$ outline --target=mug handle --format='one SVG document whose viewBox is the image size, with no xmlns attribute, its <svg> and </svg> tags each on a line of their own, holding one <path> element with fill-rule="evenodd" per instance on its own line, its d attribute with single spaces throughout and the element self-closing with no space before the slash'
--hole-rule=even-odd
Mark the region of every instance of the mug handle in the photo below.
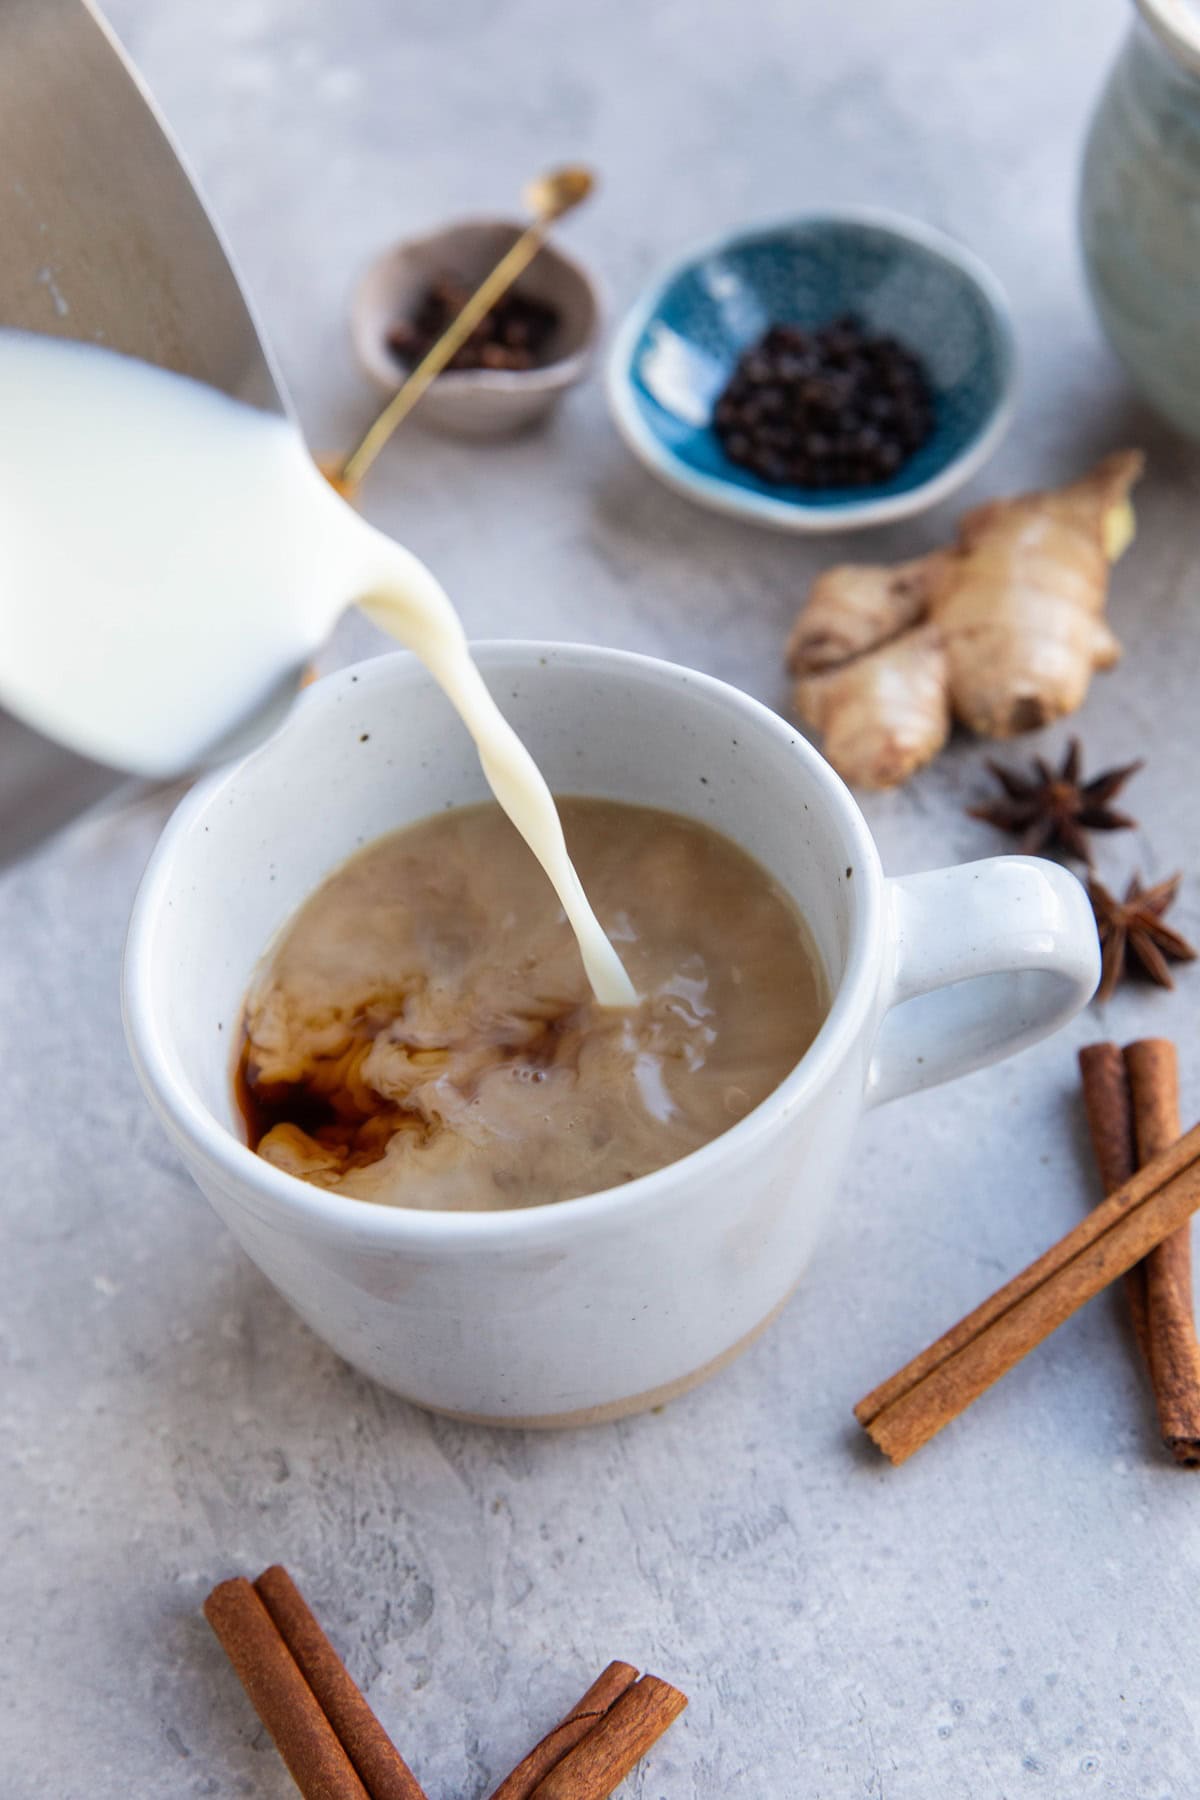
<svg viewBox="0 0 1200 1800">
<path fill-rule="evenodd" d="M 890 985 L 884 989 L 886 1010 L 868 1070 L 866 1098 L 873 1105 L 926 1088 L 996 1061 L 1040 1040 L 1078 1012 L 1094 993 L 1100 974 L 1099 942 L 1090 902 L 1078 879 L 1056 864 L 1036 857 L 1005 856 L 889 880 L 885 887 L 892 943 Z"/>
</svg>

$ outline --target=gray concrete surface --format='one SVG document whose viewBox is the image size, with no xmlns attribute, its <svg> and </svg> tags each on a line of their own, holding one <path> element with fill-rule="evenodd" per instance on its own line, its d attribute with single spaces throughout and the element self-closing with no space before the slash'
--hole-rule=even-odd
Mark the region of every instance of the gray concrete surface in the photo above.
<svg viewBox="0 0 1200 1800">
<path fill-rule="evenodd" d="M 161 799 L 89 824 L 0 880 L 0 1066 L 4 1070 L 0 1564 L 0 1793 L 8 1800 L 285 1796 L 291 1787 L 197 1611 L 215 1578 L 285 1559 L 436 1800 L 482 1796 L 612 1655 L 678 1680 L 693 1705 L 628 1789 L 641 1800 L 1195 1800 L 1199 1762 L 1195 1591 L 1200 1571 L 1200 1480 L 1164 1464 L 1119 1304 L 1103 1296 L 903 1471 L 889 1470 L 857 1441 L 849 1410 L 857 1396 L 1076 1220 L 1094 1196 L 1075 1095 L 1074 1046 L 1092 1036 L 1167 1032 L 1181 1041 L 1188 1115 L 1200 1107 L 1199 973 L 1184 972 L 1175 996 L 1137 988 L 1027 1057 L 872 1117 L 819 1261 L 784 1318 L 735 1368 L 662 1414 L 577 1435 L 534 1437 L 464 1428 L 424 1416 L 352 1375 L 295 1320 L 226 1236 L 181 1171 L 134 1087 L 115 1003 L 120 940 L 133 888 L 165 808 Z M 1071 473 L 1103 447 L 1141 441 L 1151 452 L 1139 544 L 1117 576 L 1113 615 L 1129 654 L 1095 689 L 1080 723 L 1093 764 L 1148 753 L 1129 800 L 1144 827 L 1101 846 L 1104 873 L 1187 871 L 1180 923 L 1200 929 L 1195 683 L 1200 617 L 1194 562 L 1200 463 L 1138 410 L 1094 328 L 1081 287 L 1072 230 L 1073 176 L 1086 113 L 1126 20 L 1120 0 L 911 0 L 836 7 L 776 0 L 373 5 L 367 0 L 118 0 L 113 14 L 165 105 L 236 245 L 316 446 L 344 444 L 370 404 L 345 348 L 344 298 L 358 265 L 389 236 L 473 207 L 506 209 L 527 173 L 564 154 L 595 161 L 606 187 L 568 234 L 622 306 L 663 259 L 720 227 L 825 201 L 871 201 L 923 215 L 972 243 L 1012 292 L 1025 370 L 1019 418 L 973 496 Z M 690 661 L 782 704 L 779 646 L 807 579 L 839 545 L 793 543 L 704 515 L 653 485 L 619 446 L 593 381 L 544 434 L 501 448 L 459 446 L 410 431 L 372 478 L 368 509 L 441 572 L 473 631 L 601 639 Z M 983 750 L 966 742 L 906 791 L 868 806 L 888 866 L 896 872 L 999 848 L 961 809 L 978 788 Z M 912 553 L 946 530 L 952 509 L 875 539 L 878 553 Z M 381 647 L 367 625 L 348 621 L 333 651 L 339 660 Z"/>
</svg>

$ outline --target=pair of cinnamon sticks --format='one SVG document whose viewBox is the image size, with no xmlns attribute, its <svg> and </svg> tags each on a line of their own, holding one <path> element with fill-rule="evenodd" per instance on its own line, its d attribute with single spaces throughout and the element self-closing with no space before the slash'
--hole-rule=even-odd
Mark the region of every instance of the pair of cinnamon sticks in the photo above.
<svg viewBox="0 0 1200 1800">
<path fill-rule="evenodd" d="M 1194 1322 L 1191 1230 L 1187 1223 L 1158 1244 L 1125 1275 L 1125 1288 L 1133 1332 L 1153 1386 L 1163 1444 L 1181 1466 L 1200 1467 L 1200 1350 Z M 1108 1195 L 1179 1138 L 1178 1066 L 1174 1044 L 1162 1039 L 1146 1039 L 1121 1048 L 1109 1041 L 1081 1049 L 1079 1058 L 1086 1110 L 1096 1163 Z"/>
<path fill-rule="evenodd" d="M 422 1787 L 385 1732 L 285 1569 L 275 1564 L 252 1583 L 240 1577 L 220 1583 L 205 1601 L 204 1612 L 305 1800 L 426 1800 Z M 558 1726 L 548 1733 L 498 1787 L 491 1800 L 605 1800 L 687 1705 L 686 1697 L 674 1687 L 623 1662 L 612 1662 Z"/>
<path fill-rule="evenodd" d="M 1121 1053 L 1115 1045 L 1094 1046 L 1080 1055 L 1086 1103 L 1106 1198 L 1073 1231 L 855 1407 L 855 1417 L 892 1463 L 904 1462 L 1087 1301 L 1120 1275 L 1127 1276 L 1135 1327 L 1154 1382 L 1166 1443 L 1182 1464 L 1200 1463 L 1200 1354 L 1192 1318 L 1190 1217 L 1200 1206 L 1200 1124 L 1179 1138 L 1175 1051 L 1165 1040 L 1146 1040 Z"/>
</svg>

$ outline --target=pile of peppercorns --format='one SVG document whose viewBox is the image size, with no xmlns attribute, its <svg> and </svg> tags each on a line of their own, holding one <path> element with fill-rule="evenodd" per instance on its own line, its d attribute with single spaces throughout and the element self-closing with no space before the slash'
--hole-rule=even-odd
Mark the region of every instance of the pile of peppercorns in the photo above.
<svg viewBox="0 0 1200 1800">
<path fill-rule="evenodd" d="M 742 355 L 716 406 L 713 425 L 726 455 L 767 482 L 812 489 L 871 486 L 888 481 L 930 436 L 934 422 L 933 397 L 921 362 L 892 336 L 869 336 L 855 317 L 846 314 L 815 330 L 783 324 L 773 326 Z"/>
<path fill-rule="evenodd" d="M 559 311 L 552 305 L 511 290 L 491 309 L 447 364 L 448 370 L 529 370 L 541 360 L 559 323 Z M 409 367 L 416 366 L 462 309 L 474 290 L 452 276 L 443 276 L 431 285 L 421 297 L 411 320 L 398 322 L 388 334 L 387 345 L 398 361 Z"/>
</svg>

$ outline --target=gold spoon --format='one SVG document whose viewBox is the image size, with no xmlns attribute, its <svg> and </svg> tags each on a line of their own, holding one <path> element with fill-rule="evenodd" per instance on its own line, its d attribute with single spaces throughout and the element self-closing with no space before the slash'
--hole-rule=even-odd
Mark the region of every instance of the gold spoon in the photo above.
<svg viewBox="0 0 1200 1800">
<path fill-rule="evenodd" d="M 546 172 L 526 185 L 522 194 L 523 203 L 534 218 L 488 275 L 399 388 L 354 449 L 338 467 L 326 472 L 333 485 L 347 498 L 357 488 L 389 438 L 492 307 L 537 256 L 553 223 L 589 197 L 596 179 L 586 167 L 567 165 Z"/>
</svg>

